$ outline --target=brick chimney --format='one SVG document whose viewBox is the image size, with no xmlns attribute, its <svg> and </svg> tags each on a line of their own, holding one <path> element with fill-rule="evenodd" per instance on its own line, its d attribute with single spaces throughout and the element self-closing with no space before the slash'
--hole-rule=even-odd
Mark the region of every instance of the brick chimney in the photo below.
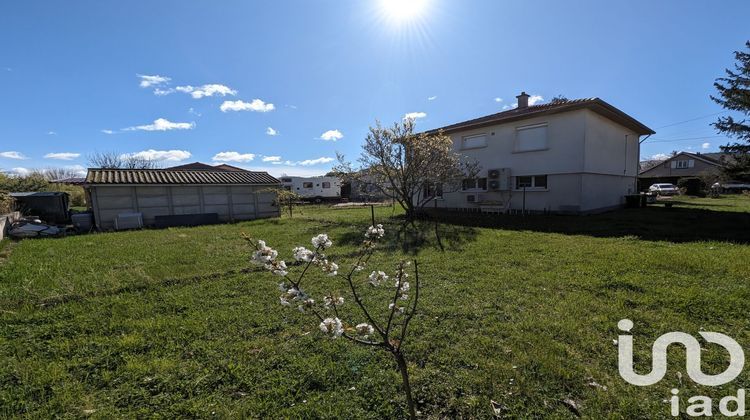
<svg viewBox="0 0 750 420">
<path fill-rule="evenodd" d="M 530 96 L 525 92 L 522 91 L 520 95 L 516 96 L 517 100 L 517 109 L 521 109 L 529 107 L 528 106 L 528 100 Z"/>
</svg>

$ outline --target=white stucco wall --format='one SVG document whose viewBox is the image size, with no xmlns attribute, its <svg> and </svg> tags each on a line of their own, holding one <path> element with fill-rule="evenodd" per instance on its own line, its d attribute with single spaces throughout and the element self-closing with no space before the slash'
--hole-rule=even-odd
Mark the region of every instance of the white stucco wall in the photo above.
<svg viewBox="0 0 750 420">
<path fill-rule="evenodd" d="M 515 187 L 515 176 L 547 175 L 547 189 L 539 191 L 526 190 L 526 210 L 562 212 L 584 212 L 608 209 L 622 204 L 624 195 L 635 191 L 638 160 L 638 135 L 622 126 L 589 110 L 585 109 L 459 132 L 451 134 L 455 150 L 471 159 L 476 159 L 482 168 L 477 177 L 486 177 L 489 169 L 509 168 L 511 172 L 511 187 Z M 513 190 L 497 192 L 488 191 L 446 192 L 443 198 L 437 201 L 437 207 L 456 208 L 478 208 L 478 204 L 467 202 L 466 195 L 479 193 L 485 201 L 500 201 L 509 203 L 509 209 L 521 210 L 523 203 L 523 191 Z M 516 152 L 515 147 L 518 128 L 538 124 L 547 124 L 548 149 L 526 152 Z M 481 134 L 487 135 L 487 146 L 475 149 L 461 150 L 462 138 Z"/>
</svg>

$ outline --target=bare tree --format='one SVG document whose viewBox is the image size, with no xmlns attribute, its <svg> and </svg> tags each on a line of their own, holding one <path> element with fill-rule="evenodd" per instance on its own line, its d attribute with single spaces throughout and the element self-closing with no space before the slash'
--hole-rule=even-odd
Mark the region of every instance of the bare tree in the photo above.
<svg viewBox="0 0 750 420">
<path fill-rule="evenodd" d="M 384 127 L 378 122 L 370 130 L 362 147 L 362 152 L 358 162 L 360 166 L 359 170 L 355 170 L 350 162 L 346 162 L 343 155 L 338 155 L 339 163 L 334 170 L 345 179 L 354 179 L 366 175 L 369 179 L 384 195 L 397 201 L 406 211 L 407 218 L 412 218 L 439 195 L 437 191 L 448 192 L 459 190 L 463 179 L 475 177 L 478 171 L 477 163 L 455 152 L 451 138 L 440 132 L 414 133 L 414 120 L 407 119 L 388 128 Z"/>
<path fill-rule="evenodd" d="M 53 181 L 65 179 L 69 178 L 80 177 L 81 175 L 80 173 L 74 170 L 68 168 L 58 167 L 49 167 L 35 172 L 49 181 Z"/>
<path fill-rule="evenodd" d="M 136 156 L 118 153 L 113 151 L 107 152 L 94 152 L 88 156 L 89 167 L 113 169 L 158 169 L 160 166 L 158 162 L 153 160 L 143 158 Z"/>
</svg>

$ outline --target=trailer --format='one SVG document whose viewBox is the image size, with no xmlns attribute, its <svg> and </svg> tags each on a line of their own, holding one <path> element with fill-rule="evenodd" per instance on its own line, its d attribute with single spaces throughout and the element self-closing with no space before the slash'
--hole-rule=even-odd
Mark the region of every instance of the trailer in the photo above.
<svg viewBox="0 0 750 420">
<path fill-rule="evenodd" d="M 331 176 L 309 177 L 295 177 L 285 176 L 280 178 L 283 188 L 284 188 L 297 194 L 305 199 L 318 202 L 325 201 L 331 201 L 341 199 L 341 189 L 342 183 L 339 178 Z"/>
</svg>

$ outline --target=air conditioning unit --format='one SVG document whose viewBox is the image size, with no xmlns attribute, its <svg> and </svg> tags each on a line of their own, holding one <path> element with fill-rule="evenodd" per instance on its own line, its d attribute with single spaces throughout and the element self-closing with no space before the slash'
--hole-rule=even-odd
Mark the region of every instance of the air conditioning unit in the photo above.
<svg viewBox="0 0 750 420">
<path fill-rule="evenodd" d="M 143 228 L 143 222 L 142 213 L 138 212 L 134 212 L 132 213 L 122 213 L 118 214 L 114 221 L 115 226 L 115 230 L 138 229 Z"/>
<path fill-rule="evenodd" d="M 488 171 L 488 190 L 493 191 L 505 191 L 510 189 L 510 177 L 511 173 L 510 168 L 502 168 L 498 169 L 493 169 Z"/>
</svg>

